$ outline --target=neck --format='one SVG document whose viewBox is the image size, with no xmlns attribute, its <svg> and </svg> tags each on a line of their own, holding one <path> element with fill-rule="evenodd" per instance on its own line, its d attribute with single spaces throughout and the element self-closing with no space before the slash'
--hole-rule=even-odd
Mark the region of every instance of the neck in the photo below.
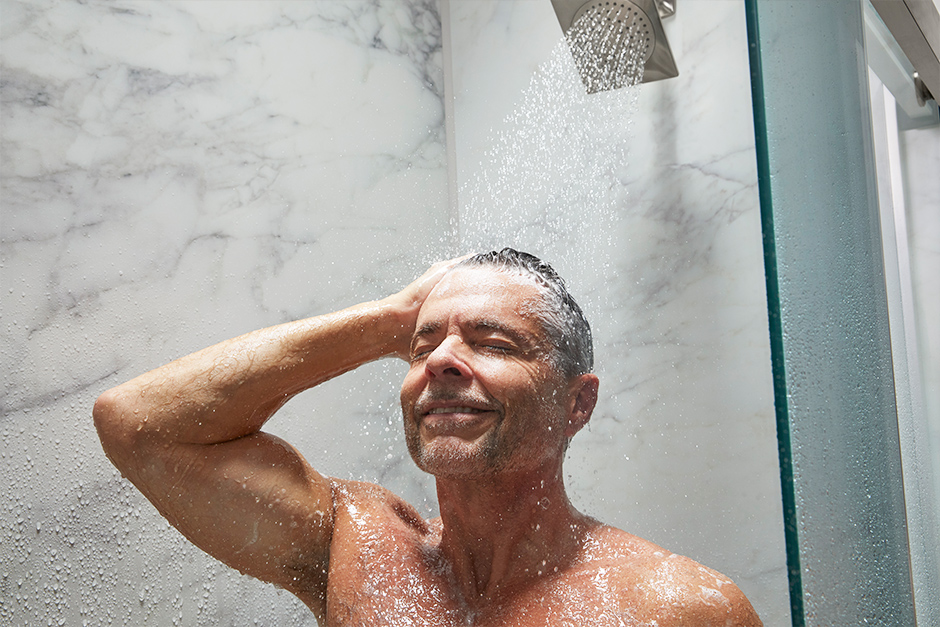
<svg viewBox="0 0 940 627">
<path fill-rule="evenodd" d="M 541 575 L 558 571 L 571 561 L 581 544 L 582 538 L 592 521 L 574 509 L 566 496 L 560 466 L 556 469 L 529 473 L 508 474 L 484 479 L 437 478 L 437 487 L 442 523 L 441 550 L 452 566 L 454 574 L 466 600 L 471 603 L 486 600 L 511 587 L 522 584 Z"/>
</svg>

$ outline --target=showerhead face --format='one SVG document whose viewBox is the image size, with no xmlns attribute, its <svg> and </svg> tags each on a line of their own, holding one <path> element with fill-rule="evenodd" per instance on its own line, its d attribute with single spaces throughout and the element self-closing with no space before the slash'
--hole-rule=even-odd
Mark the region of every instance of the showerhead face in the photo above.
<svg viewBox="0 0 940 627">
<path fill-rule="evenodd" d="M 614 89 L 641 82 L 647 82 L 677 76 L 678 72 L 653 0 L 553 0 L 553 5 L 570 47 L 581 77 L 589 93 Z"/>
</svg>

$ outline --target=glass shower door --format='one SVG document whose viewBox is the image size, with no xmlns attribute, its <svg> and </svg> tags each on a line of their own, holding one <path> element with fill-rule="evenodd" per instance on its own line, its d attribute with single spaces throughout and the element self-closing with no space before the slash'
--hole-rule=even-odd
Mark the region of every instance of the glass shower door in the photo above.
<svg viewBox="0 0 940 627">
<path fill-rule="evenodd" d="M 936 544 L 935 529 L 929 528 L 932 490 L 928 476 L 930 457 L 922 437 L 929 432 L 907 419 L 916 403 L 916 361 L 901 349 L 908 346 L 899 303 L 899 255 L 884 243 L 897 241 L 895 212 L 887 207 L 884 167 L 880 176 L 876 165 L 884 152 L 884 112 L 892 108 L 880 90 L 873 101 L 869 91 L 869 59 L 865 37 L 865 5 L 858 0 L 818 3 L 748 1 L 749 32 L 777 415 L 794 625 L 912 625 L 935 610 L 936 571 L 925 554 Z"/>
</svg>

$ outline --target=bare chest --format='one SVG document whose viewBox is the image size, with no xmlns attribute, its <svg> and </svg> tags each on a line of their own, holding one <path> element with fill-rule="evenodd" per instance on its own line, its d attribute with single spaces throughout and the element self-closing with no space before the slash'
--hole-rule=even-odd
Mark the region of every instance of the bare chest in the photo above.
<svg viewBox="0 0 940 627">
<path fill-rule="evenodd" d="M 433 549 L 417 545 L 411 540 L 385 533 L 355 544 L 355 549 L 335 560 L 331 568 L 327 607 L 327 624 L 331 627 L 360 627 L 383 626 L 407 627 L 634 627 L 650 624 L 630 608 L 639 606 L 614 585 L 611 574 L 602 568 L 582 570 L 574 574 L 544 576 L 525 586 L 502 592 L 485 599 L 465 599 L 448 566 Z"/>
<path fill-rule="evenodd" d="M 657 624 L 657 601 L 635 584 L 643 578 L 637 574 L 636 544 L 627 541 L 611 542 L 606 527 L 583 539 L 582 550 L 559 570 L 551 566 L 540 574 L 512 573 L 502 586 L 479 598 L 469 594 L 440 548 L 443 529 L 436 520 L 428 524 L 393 500 L 365 499 L 352 492 L 339 508 L 332 536 L 326 599 L 326 626 L 335 627 L 638 627 Z"/>
</svg>

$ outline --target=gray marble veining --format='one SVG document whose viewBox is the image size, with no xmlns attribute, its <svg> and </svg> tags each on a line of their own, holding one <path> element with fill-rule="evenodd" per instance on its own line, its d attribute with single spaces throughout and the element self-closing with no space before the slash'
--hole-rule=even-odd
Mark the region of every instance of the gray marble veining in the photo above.
<svg viewBox="0 0 940 627">
<path fill-rule="evenodd" d="M 429 261 L 452 251 L 444 120 L 444 71 L 453 71 L 458 183 L 469 179 L 532 76 L 561 36 L 549 2 L 450 0 L 452 68 L 443 68 L 441 11 L 436 1 L 348 1 L 56 2 L 4 0 L 0 8 L 0 96 L 2 100 L 2 353 L 4 360 L 0 464 L 12 485 L 0 508 L 2 619 L 27 624 L 117 621 L 132 624 L 313 624 L 311 615 L 293 597 L 228 570 L 186 543 L 111 467 L 100 450 L 90 418 L 91 404 L 102 390 L 161 363 L 238 333 L 385 295 L 415 275 Z M 742 4 L 729 0 L 685 5 L 666 29 L 681 77 L 642 88 L 626 172 L 627 204 L 612 226 L 603 270 L 584 277 L 576 255 L 558 265 L 594 307 L 604 400 L 590 429 L 575 440 L 567 468 L 576 503 L 591 513 L 729 573 L 767 616 L 786 614 L 785 580 Z M 397 389 L 404 365 L 380 361 L 293 400 L 270 425 L 326 473 L 380 481 L 432 513 L 433 485 L 409 464 L 399 432 Z"/>
</svg>

